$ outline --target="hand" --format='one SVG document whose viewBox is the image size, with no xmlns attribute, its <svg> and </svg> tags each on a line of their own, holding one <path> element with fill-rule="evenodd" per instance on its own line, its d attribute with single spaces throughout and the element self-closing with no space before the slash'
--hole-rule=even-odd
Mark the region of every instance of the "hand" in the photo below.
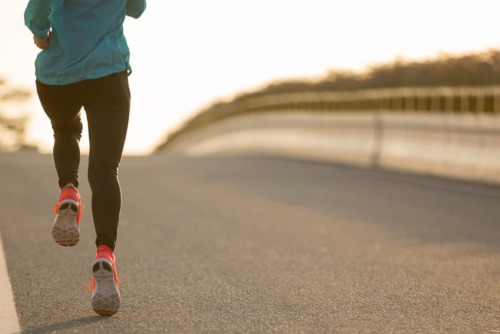
<svg viewBox="0 0 500 334">
<path fill-rule="evenodd" d="M 52 33 L 50 30 L 45 38 L 41 38 L 34 36 L 33 35 L 34 44 L 41 49 L 45 49 L 48 48 L 49 45 L 51 40 Z"/>
</svg>

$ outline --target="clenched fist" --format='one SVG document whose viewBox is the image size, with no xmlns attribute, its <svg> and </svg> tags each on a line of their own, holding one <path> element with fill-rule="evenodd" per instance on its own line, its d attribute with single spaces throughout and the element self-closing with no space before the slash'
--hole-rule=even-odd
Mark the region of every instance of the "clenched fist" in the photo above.
<svg viewBox="0 0 500 334">
<path fill-rule="evenodd" d="M 41 49 L 45 49 L 48 48 L 49 45 L 51 40 L 52 33 L 53 32 L 49 31 L 46 37 L 42 38 L 36 37 L 38 36 L 33 36 L 33 38 L 35 45 Z"/>
</svg>

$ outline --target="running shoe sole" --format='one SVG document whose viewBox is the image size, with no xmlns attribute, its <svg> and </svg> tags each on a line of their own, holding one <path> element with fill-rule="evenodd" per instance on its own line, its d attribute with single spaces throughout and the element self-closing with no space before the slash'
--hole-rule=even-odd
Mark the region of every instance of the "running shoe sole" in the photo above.
<svg viewBox="0 0 500 334">
<path fill-rule="evenodd" d="M 92 267 L 93 276 L 95 280 L 95 287 L 91 297 L 93 310 L 98 314 L 102 316 L 110 316 L 117 313 L 121 302 L 121 297 L 114 275 L 112 264 L 106 258 L 100 258 L 95 260 Z"/>
<path fill-rule="evenodd" d="M 76 245 L 79 241 L 80 237 L 80 229 L 77 222 L 77 218 L 80 209 L 78 203 L 73 200 L 69 199 L 61 202 L 53 225 L 52 234 L 53 238 L 55 242 L 62 246 L 72 246 Z"/>
</svg>

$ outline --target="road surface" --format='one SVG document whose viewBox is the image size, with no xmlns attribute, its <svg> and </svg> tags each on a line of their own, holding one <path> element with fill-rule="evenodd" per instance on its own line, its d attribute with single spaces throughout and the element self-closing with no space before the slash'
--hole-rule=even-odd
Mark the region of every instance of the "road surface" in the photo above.
<svg viewBox="0 0 500 334">
<path fill-rule="evenodd" d="M 82 240 L 73 248 L 61 248 L 51 239 L 52 209 L 59 195 L 51 156 L 25 152 L 0 155 L 0 231 L 21 330 L 26 333 L 402 333 L 500 333 L 500 187 L 342 166 L 260 157 L 220 157 L 184 158 L 161 154 L 148 157 L 124 157 L 120 175 L 123 191 L 123 207 L 116 253 L 123 300 L 121 311 L 112 318 L 99 317 L 91 310 L 89 293 L 85 290 L 95 249 L 93 244 L 95 236 L 90 211 L 90 193 L 86 179 L 86 158 L 82 160 L 81 191 L 86 208 L 82 221 Z"/>
</svg>

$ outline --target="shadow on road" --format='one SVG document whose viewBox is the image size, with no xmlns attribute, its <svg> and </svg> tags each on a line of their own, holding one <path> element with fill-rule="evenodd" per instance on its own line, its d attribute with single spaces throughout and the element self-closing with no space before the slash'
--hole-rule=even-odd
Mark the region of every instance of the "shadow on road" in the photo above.
<svg viewBox="0 0 500 334">
<path fill-rule="evenodd" d="M 73 319 L 62 322 L 44 326 L 31 328 L 23 329 L 22 333 L 34 333 L 39 334 L 44 333 L 48 333 L 75 328 L 82 327 L 91 324 L 103 321 L 109 320 L 109 317 L 102 317 L 97 315 L 95 316 L 90 316 L 77 319 Z"/>
</svg>

